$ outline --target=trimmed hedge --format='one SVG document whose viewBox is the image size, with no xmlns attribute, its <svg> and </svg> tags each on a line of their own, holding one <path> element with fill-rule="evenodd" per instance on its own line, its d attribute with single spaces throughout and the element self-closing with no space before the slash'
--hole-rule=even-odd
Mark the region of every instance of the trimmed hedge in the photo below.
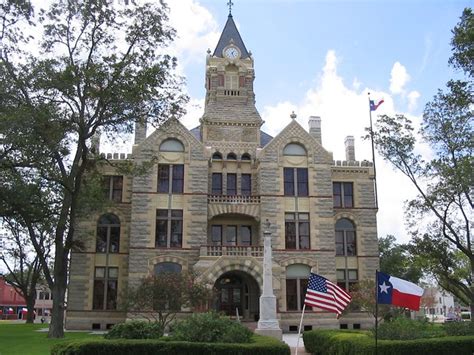
<svg viewBox="0 0 474 355">
<path fill-rule="evenodd" d="M 51 351 L 51 355 L 129 355 L 133 354 L 148 355 L 156 354 L 163 355 L 173 354 L 184 355 L 216 355 L 220 354 L 237 355 L 290 355 L 290 349 L 286 344 L 273 338 L 255 335 L 252 338 L 252 343 L 240 344 L 206 343 L 198 343 L 179 341 L 143 340 L 93 340 L 66 342 L 54 345 Z"/>
<path fill-rule="evenodd" d="M 375 354 L 375 339 L 371 336 L 370 332 L 365 331 L 335 330 L 316 330 L 302 333 L 305 346 L 308 352 L 317 355 L 366 355 Z M 415 339 L 417 340 L 378 340 L 378 355 L 394 355 L 405 354 L 428 355 L 436 354 L 443 355 L 472 355 L 474 351 L 474 336 L 448 336 L 450 337 Z"/>
</svg>

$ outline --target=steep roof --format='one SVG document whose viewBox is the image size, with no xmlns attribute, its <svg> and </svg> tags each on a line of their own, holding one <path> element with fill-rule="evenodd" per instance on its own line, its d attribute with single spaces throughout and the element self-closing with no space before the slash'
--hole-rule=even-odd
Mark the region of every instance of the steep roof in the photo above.
<svg viewBox="0 0 474 355">
<path fill-rule="evenodd" d="M 232 16 L 233 15 L 229 14 L 227 21 L 214 52 L 213 56 L 218 57 L 223 57 L 223 49 L 227 46 L 232 43 L 240 49 L 241 53 L 241 59 L 249 58 L 249 54 L 238 31 Z"/>
</svg>

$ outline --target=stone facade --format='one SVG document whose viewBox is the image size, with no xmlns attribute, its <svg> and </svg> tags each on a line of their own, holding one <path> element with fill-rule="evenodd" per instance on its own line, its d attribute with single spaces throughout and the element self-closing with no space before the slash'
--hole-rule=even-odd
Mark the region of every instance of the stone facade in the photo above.
<svg viewBox="0 0 474 355">
<path fill-rule="evenodd" d="M 76 238 L 82 242 L 83 249 L 72 253 L 66 325 L 69 329 L 105 329 L 113 324 L 128 319 L 126 314 L 116 309 L 123 291 L 138 284 L 141 278 L 157 272 L 162 265 L 196 272 L 202 281 L 218 290 L 217 298 L 210 307 L 234 316 L 238 313 L 244 320 L 257 321 L 259 298 L 262 291 L 263 224 L 268 221 L 273 240 L 273 287 L 277 302 L 277 316 L 284 331 L 294 331 L 298 325 L 306 281 L 310 270 L 348 288 L 361 279 L 372 278 L 378 266 L 376 215 L 373 168 L 371 163 L 355 161 L 355 151 L 350 138 L 346 143 L 347 161 L 336 161 L 321 144 L 321 118 L 311 116 L 309 133 L 294 119 L 274 138 L 260 130 L 263 122 L 255 106 L 253 59 L 245 47 L 230 15 L 213 56 L 208 54 L 206 65 L 206 105 L 199 127 L 189 131 L 178 120 L 170 119 L 147 138 L 143 122 L 138 122 L 132 155 L 108 155 L 113 162 L 153 163 L 147 174 L 123 176 L 109 164 L 102 167 L 111 201 L 102 211 L 81 219 L 76 228 Z M 306 312 L 304 327 L 368 326 L 372 321 L 362 313 L 352 313 L 337 320 L 334 314 L 315 309 Z M 228 48 L 235 48 L 238 52 L 228 52 Z"/>
</svg>

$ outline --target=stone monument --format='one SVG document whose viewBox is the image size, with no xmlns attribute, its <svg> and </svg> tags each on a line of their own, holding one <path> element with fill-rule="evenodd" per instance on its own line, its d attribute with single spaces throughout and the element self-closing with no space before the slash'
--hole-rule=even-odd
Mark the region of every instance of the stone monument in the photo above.
<svg viewBox="0 0 474 355">
<path fill-rule="evenodd" d="M 271 233 L 269 229 L 270 224 L 267 220 L 264 226 L 264 247 L 263 270 L 263 291 L 260 297 L 260 316 L 255 333 L 266 336 L 270 336 L 282 340 L 282 331 L 279 325 L 279 322 L 276 315 L 276 298 L 273 292 L 272 273 L 272 250 Z"/>
</svg>

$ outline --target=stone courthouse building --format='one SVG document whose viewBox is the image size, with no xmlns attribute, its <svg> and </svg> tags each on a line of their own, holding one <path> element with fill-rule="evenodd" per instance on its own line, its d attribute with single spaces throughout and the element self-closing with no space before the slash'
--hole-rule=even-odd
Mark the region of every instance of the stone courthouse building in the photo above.
<svg viewBox="0 0 474 355">
<path fill-rule="evenodd" d="M 353 137 L 346 137 L 346 161 L 334 161 L 332 153 L 323 148 L 320 117 L 309 117 L 309 132 L 294 119 L 274 138 L 261 130 L 263 121 L 255 105 L 254 78 L 254 59 L 246 47 L 230 14 L 215 50 L 207 53 L 205 82 L 206 94 L 204 111 L 198 127 L 188 131 L 178 120 L 170 119 L 157 130 L 148 135 L 144 125 L 137 125 L 132 155 L 112 154 L 107 157 L 116 163 L 128 159 L 140 164 L 156 157 L 156 163 L 147 175 L 122 176 L 109 165 L 103 166 L 106 193 L 111 202 L 101 213 L 94 213 L 77 225 L 77 236 L 85 241 L 85 250 L 72 253 L 66 325 L 70 329 L 105 329 L 128 318 L 118 307 L 121 293 L 129 286 L 137 285 L 143 277 L 166 271 L 193 271 L 211 287 L 215 287 L 217 296 L 211 307 L 232 316 L 239 314 L 244 320 L 256 321 L 259 314 L 259 299 L 262 289 L 263 231 L 269 229 L 273 238 L 273 284 L 277 302 L 277 314 L 283 331 L 296 331 L 299 322 L 308 276 L 311 269 L 347 289 L 360 280 L 373 277 L 379 262 L 378 256 L 373 166 L 368 161 L 356 162 Z M 366 327 L 371 321 L 364 313 L 351 313 L 337 320 L 335 315 L 318 309 L 306 310 L 305 329 L 313 327 Z"/>
</svg>

